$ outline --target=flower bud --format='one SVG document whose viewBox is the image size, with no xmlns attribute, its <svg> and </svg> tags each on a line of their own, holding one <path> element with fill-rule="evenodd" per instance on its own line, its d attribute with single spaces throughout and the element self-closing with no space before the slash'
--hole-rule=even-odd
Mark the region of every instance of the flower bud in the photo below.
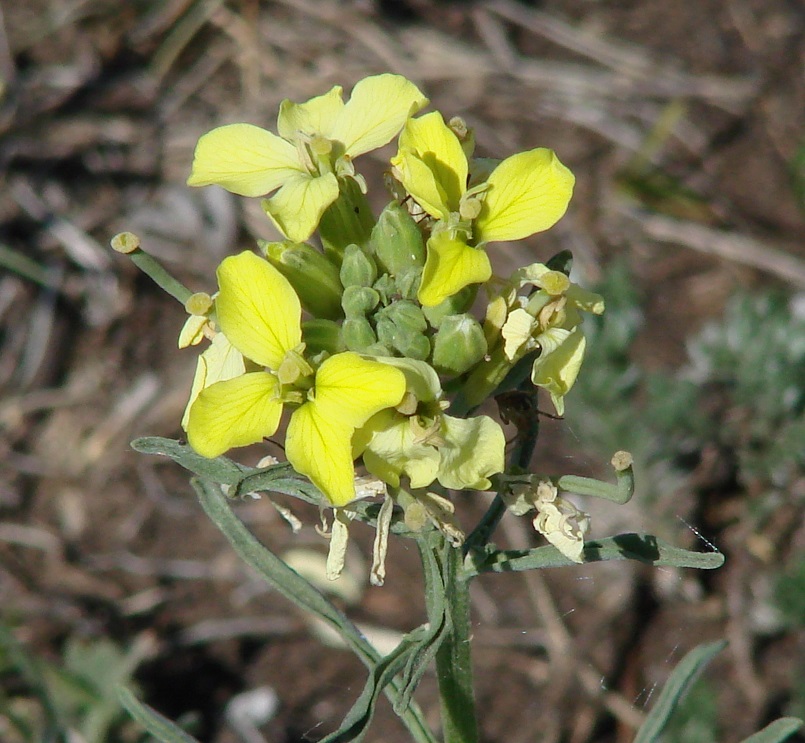
<svg viewBox="0 0 805 743">
<path fill-rule="evenodd" d="M 392 202 L 383 210 L 372 232 L 371 242 L 376 256 L 384 268 L 393 276 L 398 276 L 413 267 L 422 267 L 425 262 L 425 245 L 418 226 L 405 208 L 396 202 Z"/>
<path fill-rule="evenodd" d="M 377 278 L 377 268 L 373 259 L 355 244 L 346 246 L 340 272 L 340 279 L 343 287 L 371 287 Z"/>
<path fill-rule="evenodd" d="M 339 270 L 326 256 L 308 244 L 288 241 L 276 242 L 257 241 L 268 261 L 287 278 L 299 297 L 302 306 L 314 317 L 329 319 L 337 319 L 342 316 L 341 301 L 342 286 L 339 277 Z"/>
<path fill-rule="evenodd" d="M 364 317 L 355 317 L 345 320 L 342 326 L 341 332 L 344 343 L 349 351 L 363 352 L 369 347 L 376 343 L 378 339 L 368 320 Z"/>
<path fill-rule="evenodd" d="M 351 244 L 368 245 L 374 223 L 371 209 L 358 181 L 358 177 L 344 177 L 339 182 L 340 190 L 339 197 L 325 211 L 320 220 L 318 229 L 326 254 L 335 257 L 340 261 L 346 247 Z"/>
<path fill-rule="evenodd" d="M 394 283 L 400 296 L 408 300 L 416 300 L 421 282 L 422 272 L 422 268 L 418 266 L 412 266 L 412 267 L 398 274 L 394 278 Z"/>
<path fill-rule="evenodd" d="M 445 317 L 438 331 L 433 340 L 433 366 L 439 373 L 457 376 L 465 372 L 481 360 L 487 352 L 487 343 L 481 326 L 475 318 L 468 314 L 462 314 Z"/>
<path fill-rule="evenodd" d="M 364 317 L 369 313 L 376 308 L 380 301 L 380 296 L 377 291 L 368 287 L 350 286 L 345 289 L 342 298 L 342 306 L 347 318 Z"/>
<path fill-rule="evenodd" d="M 383 309 L 380 314 L 390 319 L 399 327 L 421 332 L 425 331 L 428 325 L 422 310 L 418 305 L 411 301 L 407 300 L 400 300 Z"/>
<path fill-rule="evenodd" d="M 324 319 L 305 320 L 302 324 L 303 340 L 310 355 L 314 355 L 325 351 L 330 354 L 340 353 L 346 349 L 341 333 L 341 327 L 333 321 Z"/>
<path fill-rule="evenodd" d="M 479 285 L 475 284 L 464 288 L 455 294 L 447 298 L 437 305 L 430 307 L 423 307 L 424 314 L 431 326 L 435 328 L 439 328 L 443 320 L 449 316 L 461 314 L 467 312 L 474 302 Z"/>
</svg>

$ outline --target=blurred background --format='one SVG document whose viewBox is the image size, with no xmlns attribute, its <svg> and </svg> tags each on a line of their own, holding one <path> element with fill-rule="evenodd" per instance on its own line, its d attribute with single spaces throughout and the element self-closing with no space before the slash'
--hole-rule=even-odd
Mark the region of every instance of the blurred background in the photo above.
<svg viewBox="0 0 805 743">
<path fill-rule="evenodd" d="M 34 0 L 0 5 L 0 741 L 66 740 L 92 742 L 145 740 L 119 709 L 111 688 L 120 679 L 203 741 L 315 741 L 334 729 L 362 687 L 365 671 L 347 651 L 322 645 L 316 629 L 243 567 L 199 509 L 183 471 L 173 463 L 133 453 L 127 442 L 140 435 L 178 436 L 197 352 L 175 347 L 185 311 L 107 245 L 112 234 L 129 229 L 192 290 L 214 291 L 214 268 L 223 257 L 274 235 L 258 204 L 213 188 L 193 191 L 185 186 L 196 138 L 217 124 L 245 121 L 272 128 L 281 99 L 302 100 L 382 71 L 401 73 L 416 82 L 446 116 L 460 115 L 475 129 L 479 155 L 498 157 L 539 146 L 552 147 L 578 178 L 571 209 L 558 226 L 516 250 L 496 245 L 496 267 L 546 259 L 562 248 L 574 252 L 574 279 L 605 294 L 608 312 L 587 325 L 589 355 L 563 421 L 545 421 L 533 465 L 538 471 L 606 476 L 614 450 L 631 449 L 637 461 L 638 492 L 626 507 L 577 500 L 593 516 L 592 537 L 646 530 L 680 546 L 726 554 L 726 567 L 710 573 L 613 563 L 479 579 L 474 585 L 476 682 L 484 741 L 491 743 L 630 741 L 645 709 L 680 657 L 699 642 L 724 638 L 730 643 L 694 687 L 667 741 L 738 741 L 781 714 L 805 716 L 805 6 L 796 0 L 569 0 L 468 2 L 284 0 Z M 366 574 L 372 534 L 358 526 L 336 600 L 381 643 L 424 621 L 418 560 L 410 544 L 392 544 L 385 587 L 369 589 Z M 285 502 L 304 523 L 298 535 L 266 499 L 239 505 L 238 513 L 268 546 L 314 570 L 326 545 L 314 529 L 318 515 Z M 378 208 L 388 199 L 380 184 L 389 150 L 367 155 L 359 162 Z M 369 740 L 405 741 L 407 736 L 383 700 Z M 496 537 L 500 545 L 536 545 L 528 523 L 506 517 Z M 435 681 L 426 676 L 416 697 L 436 725 L 439 720 Z M 481 515 L 488 495 L 458 504 L 466 527 Z"/>
</svg>

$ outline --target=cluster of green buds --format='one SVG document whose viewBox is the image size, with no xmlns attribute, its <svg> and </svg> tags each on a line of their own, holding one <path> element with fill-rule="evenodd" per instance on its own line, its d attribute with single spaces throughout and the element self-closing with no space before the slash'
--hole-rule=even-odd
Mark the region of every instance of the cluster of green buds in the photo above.
<svg viewBox="0 0 805 743">
<path fill-rule="evenodd" d="M 203 136 L 197 145 L 189 185 L 216 185 L 246 197 L 263 197 L 263 209 L 286 240 L 259 243 L 258 249 L 226 258 L 217 269 L 217 292 L 193 295 L 185 305 L 190 316 L 180 336 L 180 347 L 210 341 L 200 357 L 183 423 L 191 447 L 206 458 L 274 436 L 287 413 L 284 447 L 289 464 L 315 484 L 328 503 L 343 512 L 366 490 L 356 486 L 355 463 L 360 460 L 394 503 L 402 506 L 411 529 L 431 520 L 455 543 L 464 538 L 453 518 L 447 490 L 489 490 L 506 469 L 504 432 L 493 417 L 473 414 L 481 403 L 511 386 L 512 373 L 529 365 L 532 384 L 547 391 L 559 416 L 585 354 L 581 314 L 603 312 L 603 299 L 571 283 L 566 256 L 520 268 L 507 277 L 494 276 L 487 250 L 492 244 L 523 239 L 551 227 L 564 215 L 575 179 L 551 150 L 538 148 L 497 161 L 473 157 L 473 133 L 460 118 L 446 122 L 439 112 L 417 115 L 429 102 L 413 83 L 398 75 L 384 74 L 360 80 L 345 104 L 340 86 L 302 104 L 283 101 L 275 133 L 245 123 L 222 126 Z M 368 204 L 366 182 L 354 168 L 353 159 L 397 138 L 399 143 L 386 177 L 393 199 L 376 218 Z M 572 530 L 558 517 L 556 491 L 541 485 L 527 505 L 545 514 L 535 526 L 550 538 L 554 520 L 564 531 L 559 548 L 578 561 L 587 519 L 574 513 Z"/>
</svg>

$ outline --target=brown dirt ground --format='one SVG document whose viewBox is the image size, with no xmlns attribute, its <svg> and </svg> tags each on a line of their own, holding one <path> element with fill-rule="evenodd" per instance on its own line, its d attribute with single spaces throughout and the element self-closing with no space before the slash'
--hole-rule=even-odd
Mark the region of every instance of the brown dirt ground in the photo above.
<svg viewBox="0 0 805 743">
<path fill-rule="evenodd" d="M 271 234 L 258 208 L 213 190 L 191 191 L 184 184 L 196 138 L 215 124 L 240 120 L 271 126 L 282 98 L 303 99 L 383 70 L 399 71 L 422 85 L 438 109 L 463 116 L 475 127 L 481 153 L 499 155 L 534 146 L 553 147 L 578 176 L 572 210 L 557 228 L 528 246 L 542 257 L 570 247 L 586 282 L 594 281 L 611 258 L 626 255 L 649 296 L 648 323 L 635 353 L 654 369 L 681 363 L 686 336 L 719 311 L 734 288 L 764 285 L 805 286 L 803 212 L 790 185 L 788 168 L 805 134 L 805 9 L 789 0 L 622 1 L 550 0 L 534 5 L 504 0 L 474 3 L 213 0 L 118 3 L 112 0 L 39 0 L 3 5 L 0 21 L 0 395 L 0 604 L 23 642 L 47 658 L 56 659 L 65 638 L 110 636 L 124 644 L 151 636 L 154 650 L 136 675 L 147 701 L 174 718 L 194 709 L 202 714 L 201 739 L 221 743 L 236 740 L 219 712 L 235 693 L 267 684 L 281 697 L 278 715 L 261 729 L 267 741 L 315 740 L 334 727 L 363 683 L 364 671 L 345 651 L 321 648 L 297 613 L 242 569 L 200 511 L 183 472 L 170 463 L 135 455 L 127 443 L 140 434 L 176 437 L 196 354 L 174 348 L 185 313 L 107 246 L 111 234 L 132 229 L 189 287 L 210 290 L 215 265 L 223 256 Z M 718 574 L 703 576 L 623 564 L 594 565 L 537 576 L 505 575 L 478 581 L 474 596 L 477 687 L 485 742 L 628 741 L 643 708 L 683 652 L 700 641 L 728 636 L 732 646 L 714 662 L 724 740 L 739 740 L 781 712 L 804 648 L 801 634 L 763 635 L 749 616 L 774 552 L 747 551 L 747 514 L 739 493 L 727 493 L 707 532 L 731 558 Z M 416 554 L 407 544 L 394 544 L 385 588 L 367 588 L 348 612 L 369 625 L 405 631 L 424 619 Z M 321 548 L 314 513 L 300 513 L 306 528 L 295 537 L 265 501 L 239 508 L 251 528 L 278 552 L 299 544 Z M 653 165 L 702 197 L 649 203 L 626 196 L 623 171 Z M 538 454 L 541 468 L 596 471 L 601 465 L 557 425 L 548 426 Z M 623 531 L 651 528 L 653 513 L 637 502 L 608 525 Z M 406 733 L 383 704 L 368 740 L 403 741 Z M 802 546 L 802 531 L 780 523 L 762 537 L 769 545 Z M 426 676 L 417 698 L 436 724 L 438 712 L 434 679 Z M 507 522 L 500 540 L 516 545 L 532 539 L 520 524 Z M 368 530 L 354 529 L 357 573 L 372 541 Z M 461 504 L 466 524 L 482 513 L 482 503 Z M 370 180 L 383 169 L 379 158 L 364 165 Z M 682 526 L 672 538 L 691 545 Z"/>
</svg>

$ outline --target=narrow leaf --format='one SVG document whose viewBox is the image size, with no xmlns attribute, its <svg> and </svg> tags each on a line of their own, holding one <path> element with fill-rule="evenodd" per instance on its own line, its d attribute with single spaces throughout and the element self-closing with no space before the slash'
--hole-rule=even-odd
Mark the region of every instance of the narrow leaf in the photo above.
<svg viewBox="0 0 805 743">
<path fill-rule="evenodd" d="M 241 558 L 281 594 L 305 611 L 313 614 L 333 628 L 367 668 L 372 672 L 382 657 L 349 619 L 308 582 L 257 540 L 236 516 L 232 510 L 229 502 L 214 483 L 194 478 L 191 482 L 206 513 L 228 540 Z M 404 713 L 402 720 L 418 743 L 433 743 L 434 739 L 418 706 L 412 704 Z M 402 694 L 400 683 L 394 679 L 384 690 L 391 703 L 395 704 Z"/>
<path fill-rule="evenodd" d="M 121 703 L 133 718 L 143 726 L 152 735 L 162 743 L 201 743 L 196 739 L 189 735 L 175 724 L 149 706 L 140 702 L 129 689 L 123 686 L 118 686 L 118 697 Z"/>
<path fill-rule="evenodd" d="M 726 646 L 725 640 L 711 643 L 699 645 L 687 654 L 675 668 L 634 739 L 634 743 L 656 743 L 664 729 L 681 698 L 707 663 Z"/>
<path fill-rule="evenodd" d="M 656 566 L 663 566 L 708 569 L 719 568 L 724 562 L 724 555 L 718 552 L 701 553 L 673 546 L 652 535 L 632 533 L 586 542 L 583 553 L 584 563 L 614 560 L 634 560 Z M 576 565 L 552 546 L 544 546 L 528 550 L 497 550 L 492 547 L 469 553 L 465 561 L 466 577 L 473 577 L 483 572 L 514 572 L 535 569 Z"/>
<path fill-rule="evenodd" d="M 209 459 L 198 454 L 189 446 L 172 439 L 157 437 L 142 437 L 131 442 L 132 449 L 141 453 L 168 456 L 182 466 L 195 474 L 221 484 L 236 484 L 247 474 L 251 472 L 253 468 L 244 467 L 225 457 L 220 457 Z"/>
<path fill-rule="evenodd" d="M 802 719 L 791 717 L 783 717 L 771 723 L 761 730 L 745 739 L 742 743 L 778 743 L 786 739 L 801 728 L 805 724 Z"/>
</svg>

